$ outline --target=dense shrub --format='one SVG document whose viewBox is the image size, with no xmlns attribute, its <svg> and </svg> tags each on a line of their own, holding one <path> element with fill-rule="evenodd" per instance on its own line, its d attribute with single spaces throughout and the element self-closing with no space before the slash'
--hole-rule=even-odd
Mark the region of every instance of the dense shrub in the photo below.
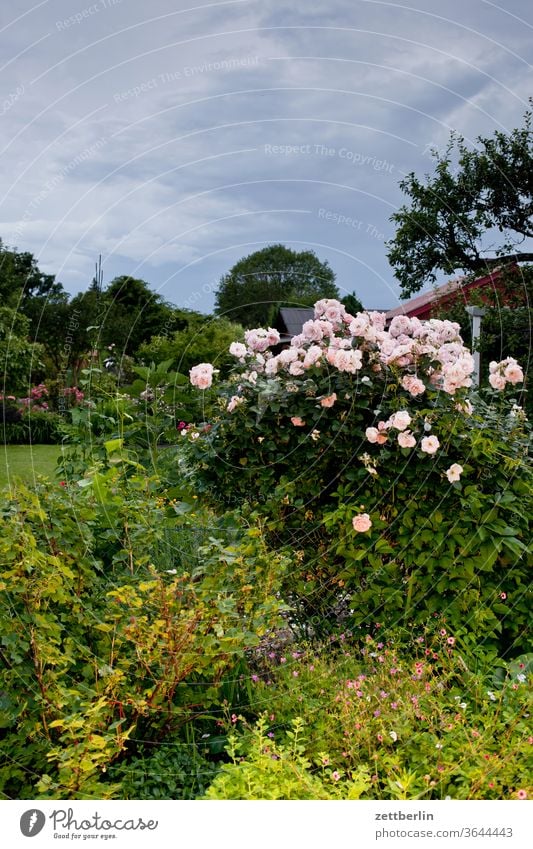
<svg viewBox="0 0 533 849">
<path fill-rule="evenodd" d="M 3 432 L 3 443 L 10 445 L 49 444 L 57 444 L 61 442 L 63 422 L 60 415 L 50 412 L 34 411 L 29 409 L 21 412 L 16 420 L 5 421 Z"/>
<path fill-rule="evenodd" d="M 232 717 L 229 752 L 232 763 L 223 767 L 206 794 L 211 799 L 365 798 L 370 799 L 513 799 L 530 797 L 533 789 L 530 779 L 533 753 L 530 729 L 532 655 L 495 667 L 495 659 L 482 654 L 474 644 L 455 636 L 436 619 L 430 630 L 416 629 L 412 633 L 387 632 L 355 642 L 344 635 L 320 649 L 292 646 L 267 654 L 253 674 L 254 703 L 262 714 L 255 725 L 252 718 Z M 295 737 L 295 723 L 301 732 Z"/>
<path fill-rule="evenodd" d="M 248 331 L 245 342 L 231 345 L 237 363 L 233 377 L 219 387 L 219 411 L 203 429 L 189 432 L 190 457 L 198 490 L 222 509 L 245 501 L 265 519 L 272 549 L 292 548 L 300 564 L 285 584 L 285 594 L 294 606 L 293 617 L 312 634 L 321 634 L 345 619 L 349 626 L 372 623 L 425 622 L 435 611 L 444 612 L 454 629 L 468 631 L 504 652 L 522 647 L 529 609 L 527 569 L 530 558 L 531 470 L 527 457 L 528 433 L 524 412 L 501 399 L 502 390 L 523 380 L 521 369 L 512 359 L 491 365 L 491 405 L 478 398 L 467 399 L 474 362 L 458 336 L 458 325 L 445 321 L 422 322 L 399 315 L 385 331 L 383 314 L 361 312 L 354 319 L 334 300 L 316 303 L 316 320 L 305 323 L 302 334 L 275 356 L 269 349 L 280 340 L 273 329 Z M 209 363 L 191 369 L 191 382 L 201 390 L 211 387 L 214 371 Z"/>
<path fill-rule="evenodd" d="M 242 529 L 234 516 L 220 520 L 190 516 L 158 494 L 159 482 L 144 475 L 126 476 L 120 467 L 128 462 L 116 454 L 115 463 L 107 472 L 92 471 L 76 486 L 42 486 L 34 491 L 22 487 L 6 495 L 2 507 L 3 534 L 0 543 L 0 621 L 3 663 L 0 679 L 2 697 L 0 793 L 14 798 L 105 798 L 119 794 L 118 773 L 107 772 L 112 763 L 137 758 L 139 739 L 155 743 L 172 738 L 176 745 L 185 726 L 222 701 L 226 677 L 235 678 L 235 665 L 269 628 L 275 627 L 282 605 L 277 595 L 286 563 L 266 550 L 258 526 Z M 205 527 L 199 550 L 190 558 L 190 525 L 201 527 Z"/>
</svg>

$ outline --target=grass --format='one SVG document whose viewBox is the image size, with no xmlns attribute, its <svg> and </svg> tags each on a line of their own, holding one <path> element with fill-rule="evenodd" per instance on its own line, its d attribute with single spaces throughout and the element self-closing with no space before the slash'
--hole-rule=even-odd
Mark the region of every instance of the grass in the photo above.
<svg viewBox="0 0 533 849">
<path fill-rule="evenodd" d="M 21 479 L 26 483 L 33 483 L 38 475 L 43 475 L 53 480 L 57 460 L 61 451 L 61 447 L 57 445 L 1 445 L 0 450 L 0 489 L 7 487 L 16 479 Z"/>
</svg>

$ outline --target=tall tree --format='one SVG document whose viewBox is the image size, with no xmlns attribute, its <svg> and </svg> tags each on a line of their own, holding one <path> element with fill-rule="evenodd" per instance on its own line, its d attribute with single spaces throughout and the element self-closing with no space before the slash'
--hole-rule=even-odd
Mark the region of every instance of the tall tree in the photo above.
<svg viewBox="0 0 533 849">
<path fill-rule="evenodd" d="M 100 311 L 103 319 L 101 327 L 101 339 L 104 345 L 114 344 L 117 352 L 131 355 L 145 342 L 153 336 L 161 334 L 167 325 L 172 325 L 173 308 L 165 302 L 161 296 L 153 292 L 145 281 L 127 276 L 120 276 L 113 279 L 103 294 L 104 309 Z"/>
<path fill-rule="evenodd" d="M 275 244 L 248 255 L 235 264 L 220 282 L 215 301 L 217 313 L 248 328 L 272 323 L 280 306 L 309 306 L 321 298 L 337 298 L 339 293 L 335 283 L 335 275 L 327 261 L 320 261 L 313 251 L 296 252 L 280 244 Z"/>
<path fill-rule="evenodd" d="M 438 271 L 450 275 L 460 271 L 479 275 L 508 262 L 533 261 L 533 252 L 528 251 L 527 240 L 533 238 L 533 114 L 531 110 L 525 113 L 523 126 L 508 133 L 497 132 L 490 138 L 478 137 L 475 149 L 469 148 L 461 136 L 452 134 L 444 155 L 434 150 L 435 169 L 432 175 L 426 174 L 423 181 L 411 172 L 399 185 L 410 200 L 391 217 L 397 227 L 395 236 L 388 244 L 388 258 L 401 285 L 402 297 L 408 297 L 436 279 Z"/>
<path fill-rule="evenodd" d="M 54 299 L 64 293 L 62 284 L 56 281 L 54 275 L 44 274 L 38 267 L 35 257 L 30 252 L 19 252 L 15 249 L 7 248 L 0 238 L 0 297 L 4 305 L 18 305 L 25 313 L 25 308 L 30 301 L 35 298 L 43 298 Z"/>
</svg>

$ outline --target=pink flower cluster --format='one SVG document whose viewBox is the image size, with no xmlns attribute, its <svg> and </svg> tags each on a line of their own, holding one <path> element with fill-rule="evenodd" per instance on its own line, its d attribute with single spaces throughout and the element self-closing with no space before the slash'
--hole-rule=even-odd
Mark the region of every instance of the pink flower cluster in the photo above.
<svg viewBox="0 0 533 849">
<path fill-rule="evenodd" d="M 489 382 L 492 387 L 497 390 L 502 391 L 505 387 L 507 383 L 514 384 L 523 382 L 524 378 L 522 369 L 514 358 L 509 357 L 504 360 L 499 362 L 492 361 L 489 366 Z"/>
<path fill-rule="evenodd" d="M 30 397 L 32 401 L 37 401 L 44 397 L 48 397 L 48 390 L 45 384 L 41 383 L 30 390 Z"/>
<path fill-rule="evenodd" d="M 269 349 L 280 344 L 280 334 L 274 327 L 246 330 L 244 342 L 233 342 L 229 350 L 242 367 L 238 372 L 236 390 L 227 403 L 226 409 L 231 414 L 240 407 L 248 390 L 254 391 L 268 382 L 283 379 L 288 392 L 298 392 L 301 385 L 298 378 L 316 380 L 322 374 L 326 382 L 334 381 L 336 375 L 353 376 L 363 386 L 381 377 L 393 380 L 413 399 L 423 395 L 429 389 L 436 389 L 451 396 L 472 385 L 473 358 L 460 337 L 458 324 L 447 320 L 432 319 L 425 321 L 401 315 L 395 316 L 387 328 L 385 313 L 362 311 L 352 317 L 336 299 L 322 299 L 315 304 L 314 317 L 303 324 L 302 331 L 277 353 Z M 430 422 L 424 422 L 424 432 L 417 435 L 415 416 L 406 409 L 400 409 L 386 420 L 366 429 L 366 438 L 371 444 L 384 445 L 393 441 L 403 449 L 417 448 L 430 457 L 439 451 L 439 438 L 431 432 Z M 500 363 L 491 363 L 489 381 L 494 388 L 503 389 L 508 382 L 514 384 L 523 380 L 523 371 L 514 359 L 508 358 Z M 333 407 L 341 397 L 351 398 L 350 384 L 340 391 L 336 384 L 321 394 L 311 394 L 316 404 L 325 409 Z M 211 386 L 215 370 L 210 363 L 201 363 L 190 370 L 191 383 L 202 390 Z M 451 483 L 458 482 L 462 470 L 455 464 L 445 473 Z M 470 403 L 462 396 L 456 400 L 455 408 L 466 413 L 472 411 Z M 305 417 L 292 415 L 291 422 L 295 428 L 305 427 Z M 318 440 L 320 435 L 315 429 L 313 439 Z M 370 464 L 369 471 L 376 475 L 376 470 Z"/>
<path fill-rule="evenodd" d="M 301 377 L 310 369 L 329 366 L 340 372 L 355 375 L 367 364 L 375 375 L 390 366 L 402 368 L 401 386 L 413 397 L 425 393 L 428 383 L 453 395 L 457 389 L 470 386 L 474 366 L 471 354 L 464 346 L 460 337 L 458 324 L 435 319 L 425 322 L 405 316 L 395 316 L 387 330 L 385 326 L 385 314 L 377 312 L 360 312 L 355 317 L 348 314 L 344 306 L 336 299 L 321 299 L 315 305 L 315 318 L 304 323 L 301 334 L 292 338 L 290 346 L 275 355 L 268 349 L 280 342 L 279 332 L 272 328 L 259 328 L 246 331 L 244 343 L 233 342 L 229 352 L 242 363 L 246 361 L 255 379 L 260 373 L 272 378 L 282 372 L 294 377 Z M 206 383 L 207 377 L 204 372 L 194 372 L 194 378 Z"/>
<path fill-rule="evenodd" d="M 379 421 L 377 427 L 368 427 L 364 433 L 368 441 L 373 444 L 383 445 L 388 441 L 389 435 L 389 430 L 394 429 L 398 431 L 397 437 L 397 441 L 401 448 L 414 448 L 417 442 L 415 435 L 408 429 L 412 422 L 412 418 L 407 410 L 402 410 L 395 413 L 386 421 Z M 440 446 L 438 438 L 433 435 L 422 437 L 420 444 L 420 448 L 422 452 L 432 455 L 436 453 Z"/>
</svg>

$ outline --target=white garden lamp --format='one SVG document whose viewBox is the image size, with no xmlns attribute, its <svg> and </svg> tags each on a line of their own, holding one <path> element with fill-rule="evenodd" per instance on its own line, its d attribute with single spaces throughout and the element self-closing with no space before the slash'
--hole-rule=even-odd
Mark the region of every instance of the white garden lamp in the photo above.
<svg viewBox="0 0 533 849">
<path fill-rule="evenodd" d="M 474 361 L 473 385 L 478 388 L 480 384 L 480 359 L 479 342 L 481 334 L 481 322 L 486 310 L 482 308 L 474 306 L 466 306 L 466 312 L 472 319 L 472 345 Z"/>
</svg>

